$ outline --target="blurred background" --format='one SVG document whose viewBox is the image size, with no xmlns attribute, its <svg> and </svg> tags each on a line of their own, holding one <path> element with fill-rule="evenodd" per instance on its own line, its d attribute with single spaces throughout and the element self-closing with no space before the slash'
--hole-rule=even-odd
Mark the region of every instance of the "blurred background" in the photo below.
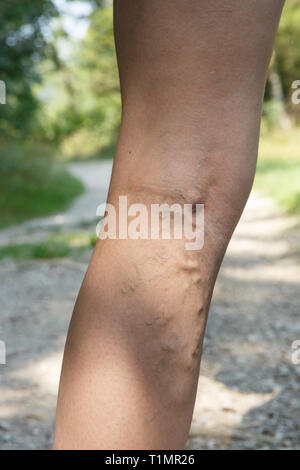
<svg viewBox="0 0 300 470">
<path fill-rule="evenodd" d="M 113 36 L 111 1 L 39 0 L 11 0 L 0 5 L 0 81 L 2 96 L 5 88 L 5 103 L 0 105 L 0 339 L 6 343 L 6 364 L 0 365 L 0 449 L 38 449 L 51 447 L 58 378 L 65 336 L 75 298 L 96 240 L 96 206 L 105 201 L 120 118 L 120 96 Z M 300 242 L 300 84 L 294 82 L 300 79 L 300 0 L 287 0 L 282 17 L 268 74 L 263 110 L 258 166 L 253 193 L 230 246 L 218 280 L 208 325 L 198 397 L 188 447 L 193 448 L 234 448 L 247 449 L 300 448 L 300 410 L 299 405 L 300 365 L 293 358 L 293 342 L 300 339 L 299 310 L 300 269 L 299 264 Z"/>
</svg>

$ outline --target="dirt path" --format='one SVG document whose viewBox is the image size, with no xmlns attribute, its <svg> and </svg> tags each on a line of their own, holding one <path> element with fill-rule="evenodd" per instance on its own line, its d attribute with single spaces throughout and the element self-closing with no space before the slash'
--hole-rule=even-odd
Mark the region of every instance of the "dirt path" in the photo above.
<svg viewBox="0 0 300 470">
<path fill-rule="evenodd" d="M 101 203 L 106 201 L 112 165 L 112 161 L 105 161 L 101 162 L 77 163 L 69 164 L 70 171 L 84 183 L 86 189 L 84 194 L 76 200 L 74 204 L 65 212 L 52 215 L 52 216 L 30 220 L 9 228 L 0 231 L 0 246 L 10 244 L 39 241 L 44 238 L 55 230 L 69 231 L 75 228 L 87 226 L 94 223 L 96 219 L 96 207 Z"/>
<path fill-rule="evenodd" d="M 299 308 L 300 277 L 299 256 L 291 255 L 293 248 L 293 234 L 288 230 L 295 221 L 279 215 L 269 200 L 252 195 L 230 246 L 218 280 L 208 324 L 198 397 L 188 447 L 196 448 L 299 448 L 300 422 L 299 392 L 300 388 L 300 366 L 291 363 L 292 341 L 300 339 Z M 90 252 L 79 259 L 60 259 L 49 261 L 31 261 L 17 262 L 8 259 L 0 263 L 0 285 L 1 311 L 0 338 L 7 343 L 7 365 L 0 365 L 0 449 L 43 449 L 51 447 L 57 387 L 65 335 L 76 295 L 86 268 Z M 94 223 L 96 205 L 105 200 L 110 171 L 110 163 L 73 164 L 71 170 L 85 180 L 87 191 L 66 213 L 28 223 L 0 232 L 0 244 L 43 238 L 60 224 L 67 230 Z"/>
</svg>

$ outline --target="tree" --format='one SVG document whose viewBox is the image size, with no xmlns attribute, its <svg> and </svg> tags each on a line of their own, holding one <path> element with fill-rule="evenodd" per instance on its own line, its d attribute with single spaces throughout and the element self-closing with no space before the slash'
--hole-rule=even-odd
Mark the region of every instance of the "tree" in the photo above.
<svg viewBox="0 0 300 470">
<path fill-rule="evenodd" d="M 107 155 L 112 155 L 120 120 L 120 96 L 118 72 L 114 44 L 112 2 L 102 7 L 96 6 L 89 17 L 89 27 L 86 37 L 78 44 L 74 46 L 73 54 L 68 63 L 61 63 L 56 53 L 60 51 L 56 44 L 52 44 L 52 55 L 55 59 L 57 73 L 52 76 L 52 83 L 48 86 L 57 93 L 57 97 L 53 96 L 50 104 L 45 111 L 48 132 L 51 138 L 61 144 L 63 154 L 68 157 L 79 156 L 83 157 L 96 156 L 103 152 Z M 58 74 L 60 78 L 58 85 Z M 64 92 L 62 97 L 62 88 Z"/>
<path fill-rule="evenodd" d="M 293 81 L 300 78 L 300 51 L 299 47 L 300 41 L 300 0 L 288 0 L 285 5 L 279 28 L 275 46 L 277 59 L 278 72 L 280 75 L 282 82 L 284 93 L 287 98 L 290 94 L 290 88 Z"/>
<path fill-rule="evenodd" d="M 32 84 L 40 80 L 36 65 L 43 56 L 45 49 L 45 32 L 50 19 L 58 13 L 52 0 L 12 0 L 1 3 L 0 10 L 0 79 L 6 83 L 7 104 L 0 107 L 0 134 L 16 138 L 25 134 L 30 128 L 33 116 L 38 104 L 32 92 Z"/>
</svg>

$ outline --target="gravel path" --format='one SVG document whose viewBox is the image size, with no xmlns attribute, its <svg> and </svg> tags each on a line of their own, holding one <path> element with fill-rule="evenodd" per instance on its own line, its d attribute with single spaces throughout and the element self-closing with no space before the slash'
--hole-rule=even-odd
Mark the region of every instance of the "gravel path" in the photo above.
<svg viewBox="0 0 300 470">
<path fill-rule="evenodd" d="M 299 308 L 300 276 L 298 240 L 291 228 L 296 220 L 282 216 L 268 199 L 264 199 L 254 194 L 250 200 L 228 250 L 216 287 L 208 324 L 198 395 L 188 447 L 194 449 L 211 449 L 226 448 L 241 449 L 300 448 L 300 410 L 299 401 L 300 379 L 300 365 L 294 365 L 291 360 L 291 343 L 300 338 Z M 76 295 L 91 253 L 87 253 L 80 258 L 18 262 L 7 260 L 0 262 L 0 285 L 1 311 L 0 338 L 7 343 L 7 365 L 0 365 L 0 449 L 46 449 L 51 447 L 58 378 L 66 332 Z M 95 207 L 105 200 L 111 167 L 110 162 L 72 164 L 71 170 L 85 181 L 86 191 L 66 213 L 29 222 L 0 232 L 0 245 L 42 238 L 61 225 L 65 231 L 95 223 Z"/>
</svg>

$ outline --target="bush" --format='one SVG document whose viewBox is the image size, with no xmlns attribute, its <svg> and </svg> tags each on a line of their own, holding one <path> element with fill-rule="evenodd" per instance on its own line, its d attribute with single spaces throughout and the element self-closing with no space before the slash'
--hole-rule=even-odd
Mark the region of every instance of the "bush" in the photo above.
<svg viewBox="0 0 300 470">
<path fill-rule="evenodd" d="M 38 147 L 30 145 L 12 144 L 3 146 L 2 144 L 0 163 L 0 183 L 1 187 L 0 198 L 0 210 L 1 214 L 0 227 L 7 226 L 30 218 L 44 216 L 64 209 L 68 206 L 75 196 L 79 195 L 83 190 L 83 186 L 81 182 L 67 172 L 63 166 L 50 157 L 50 149 L 46 147 Z"/>
<path fill-rule="evenodd" d="M 258 166 L 255 181 L 255 186 L 261 193 L 272 197 L 278 203 L 281 208 L 290 213 L 300 213 L 300 189 L 299 185 L 300 177 L 300 159 L 299 155 L 300 139 L 299 129 L 295 127 L 287 131 L 277 129 L 262 137 L 260 144 Z"/>
</svg>

